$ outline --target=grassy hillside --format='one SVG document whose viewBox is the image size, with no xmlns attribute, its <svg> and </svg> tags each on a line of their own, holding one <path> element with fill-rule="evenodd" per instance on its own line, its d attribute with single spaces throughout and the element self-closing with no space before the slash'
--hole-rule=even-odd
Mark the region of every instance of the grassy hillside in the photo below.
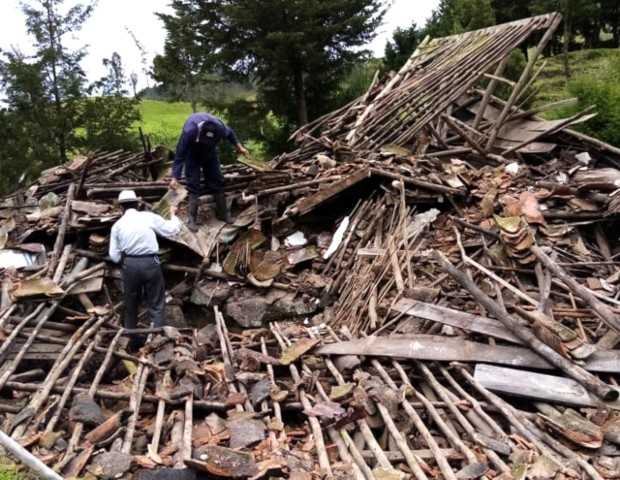
<svg viewBox="0 0 620 480">
<path fill-rule="evenodd" d="M 138 125 L 142 127 L 143 131 L 151 137 L 151 141 L 153 145 L 162 144 L 174 149 L 183 124 L 186 119 L 192 112 L 190 104 L 186 102 L 170 102 L 154 100 L 143 100 L 140 105 L 142 120 Z"/>
<path fill-rule="evenodd" d="M 535 102 L 536 106 L 568 98 L 571 96 L 567 90 L 567 81 L 564 74 L 563 59 L 562 55 L 539 60 L 538 66 L 542 65 L 543 60 L 547 62 L 545 67 L 536 81 L 535 86 L 540 90 Z M 583 75 L 588 75 L 595 76 L 600 73 L 605 74 L 611 58 L 620 58 L 620 50 L 616 49 L 595 49 L 593 50 L 582 50 L 569 53 L 569 62 L 572 78 L 577 78 Z"/>
</svg>

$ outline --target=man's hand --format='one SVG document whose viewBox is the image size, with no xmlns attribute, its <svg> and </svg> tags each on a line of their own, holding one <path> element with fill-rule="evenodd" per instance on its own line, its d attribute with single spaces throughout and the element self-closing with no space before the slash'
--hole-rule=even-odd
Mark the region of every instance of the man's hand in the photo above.
<svg viewBox="0 0 620 480">
<path fill-rule="evenodd" d="M 172 177 L 169 184 L 169 188 L 173 190 L 176 190 L 180 185 L 178 181 L 175 177 Z"/>
<path fill-rule="evenodd" d="M 242 155 L 246 157 L 250 156 L 249 155 L 249 152 L 243 145 L 239 144 L 237 146 L 237 152 Z"/>
</svg>

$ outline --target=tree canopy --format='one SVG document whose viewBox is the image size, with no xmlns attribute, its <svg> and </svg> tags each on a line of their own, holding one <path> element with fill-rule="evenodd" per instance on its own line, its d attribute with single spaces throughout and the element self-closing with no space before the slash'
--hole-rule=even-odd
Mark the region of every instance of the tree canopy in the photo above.
<svg viewBox="0 0 620 480">
<path fill-rule="evenodd" d="M 191 34 L 191 45 L 204 44 L 204 39 L 209 39 L 209 47 L 195 50 L 202 57 L 198 62 L 203 65 L 213 58 L 220 72 L 257 81 L 261 98 L 277 113 L 300 125 L 331 107 L 332 97 L 338 82 L 355 61 L 363 57 L 365 52 L 359 49 L 373 38 L 386 10 L 382 0 L 335 0 L 328 2 L 320 0 L 176 0 L 175 4 L 175 19 L 168 19 L 167 31 L 170 45 L 180 40 L 186 31 L 180 31 L 174 26 L 185 24 L 188 14 L 198 26 Z M 165 53 L 166 61 L 162 57 L 161 62 L 173 61 L 173 55 Z M 295 99 L 291 105 L 287 98 Z"/>
<path fill-rule="evenodd" d="M 0 82 L 4 96 L 5 107 L 0 113 L 0 122 L 4 126 L 0 130 L 0 156 L 2 160 L 2 189 L 24 173 L 36 174 L 41 169 L 66 161 L 79 149 L 100 148 L 104 145 L 112 149 L 129 145 L 129 130 L 138 115 L 136 100 L 127 97 L 126 80 L 120 55 L 115 53 L 103 62 L 109 72 L 107 76 L 91 85 L 81 67 L 81 62 L 88 53 L 84 47 L 73 49 L 68 47 L 67 37 L 75 37 L 93 10 L 93 4 L 71 3 L 67 5 L 65 0 L 30 0 L 22 4 L 28 33 L 31 39 L 34 53 L 29 56 L 17 50 L 0 52 Z"/>
</svg>

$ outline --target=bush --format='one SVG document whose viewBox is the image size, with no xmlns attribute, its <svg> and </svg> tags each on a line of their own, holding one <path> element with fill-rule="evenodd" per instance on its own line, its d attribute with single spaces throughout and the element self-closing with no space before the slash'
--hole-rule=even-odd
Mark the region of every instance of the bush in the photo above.
<svg viewBox="0 0 620 480">
<path fill-rule="evenodd" d="M 580 76 L 569 82 L 568 89 L 570 95 L 578 99 L 577 105 L 570 109 L 565 109 L 561 113 L 565 115 L 574 114 L 592 105 L 596 106 L 596 111 L 598 115 L 586 123 L 578 126 L 578 130 L 614 145 L 620 145 L 620 58 L 616 57 L 610 59 L 606 70 L 595 75 L 586 75 Z"/>
<path fill-rule="evenodd" d="M 112 151 L 120 149 L 131 150 L 138 147 L 138 138 L 131 132 L 133 124 L 140 120 L 139 99 L 117 95 L 93 97 L 86 99 L 83 106 L 81 128 L 83 132 L 83 146 L 89 150 L 98 149 Z"/>
<path fill-rule="evenodd" d="M 335 101 L 335 108 L 338 108 L 365 94 L 370 86 L 377 71 L 381 71 L 383 67 L 382 61 L 375 59 L 355 64 L 350 71 L 340 83 Z"/>
</svg>

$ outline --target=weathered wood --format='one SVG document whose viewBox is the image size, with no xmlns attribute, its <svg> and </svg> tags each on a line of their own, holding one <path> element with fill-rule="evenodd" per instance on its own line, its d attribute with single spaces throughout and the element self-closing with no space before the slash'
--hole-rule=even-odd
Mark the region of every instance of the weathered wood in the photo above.
<svg viewBox="0 0 620 480">
<path fill-rule="evenodd" d="M 491 345 L 470 341 L 457 337 L 451 337 L 416 334 L 412 335 L 370 336 L 365 338 L 322 345 L 314 352 L 319 355 L 359 355 L 446 362 L 456 361 L 463 362 L 484 362 L 517 367 L 523 367 L 541 369 L 552 369 L 556 367 L 551 361 L 527 348 L 512 346 Z M 587 359 L 584 368 L 589 371 L 620 373 L 620 352 L 613 351 L 596 352 Z"/>
<path fill-rule="evenodd" d="M 601 404 L 599 399 L 574 380 L 558 376 L 483 364 L 478 364 L 476 368 L 474 378 L 481 383 L 484 387 L 497 392 L 554 403 L 584 407 L 594 407 Z M 615 409 L 620 409 L 620 401 L 605 404 Z"/>
<path fill-rule="evenodd" d="M 455 268 L 441 253 L 437 252 L 436 257 L 444 270 L 449 273 L 464 288 L 469 291 L 474 298 L 525 343 L 550 363 L 563 371 L 603 399 L 609 401 L 616 400 L 619 395 L 618 391 L 613 389 L 598 378 L 560 355 L 538 339 L 530 329 L 520 320 L 509 314 L 499 305 L 489 297 L 464 273 Z"/>
<path fill-rule="evenodd" d="M 390 307 L 390 310 L 410 316 L 420 318 L 437 322 L 471 332 L 478 333 L 518 344 L 524 344 L 519 338 L 506 329 L 502 323 L 496 320 L 463 311 L 401 297 L 395 304 Z"/>
<path fill-rule="evenodd" d="M 555 276 L 569 287 L 574 294 L 588 303 L 597 314 L 601 320 L 616 331 L 620 333 L 620 316 L 594 296 L 590 290 L 580 284 L 555 262 L 538 246 L 532 246 L 531 250 L 536 256 Z"/>
<path fill-rule="evenodd" d="M 56 268 L 62 251 L 64 247 L 64 241 L 68 224 L 71 216 L 71 207 L 75 191 L 75 184 L 72 183 L 69 187 L 67 191 L 65 207 L 61 217 L 60 223 L 55 242 L 49 262 L 47 272 L 50 277 L 56 276 Z"/>
</svg>

